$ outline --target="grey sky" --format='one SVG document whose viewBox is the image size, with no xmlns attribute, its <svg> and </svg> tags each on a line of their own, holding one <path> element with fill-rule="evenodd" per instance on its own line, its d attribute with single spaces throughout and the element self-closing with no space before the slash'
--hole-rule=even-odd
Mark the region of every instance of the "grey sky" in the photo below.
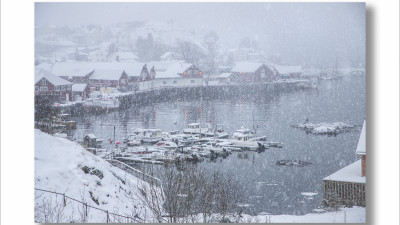
<svg viewBox="0 0 400 225">
<path fill-rule="evenodd" d="M 35 25 L 63 25 L 100 24 L 110 24 L 119 22 L 138 21 L 171 21 L 190 30 L 202 29 L 213 30 L 217 32 L 225 46 L 234 48 L 242 37 L 249 37 L 257 40 L 260 47 L 269 55 L 277 55 L 287 62 L 294 64 L 330 64 L 337 55 L 343 64 L 363 64 L 365 59 L 365 3 L 359 3 L 182 3 L 138 3 L 35 3 Z"/>
</svg>

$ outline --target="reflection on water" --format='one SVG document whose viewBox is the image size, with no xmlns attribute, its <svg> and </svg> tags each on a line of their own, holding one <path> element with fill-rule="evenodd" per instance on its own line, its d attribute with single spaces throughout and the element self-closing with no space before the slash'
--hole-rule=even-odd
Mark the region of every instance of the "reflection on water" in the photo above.
<svg viewBox="0 0 400 225">
<path fill-rule="evenodd" d="M 358 157 L 354 154 L 360 132 L 343 133 L 333 137 L 311 135 L 289 126 L 305 121 L 307 117 L 310 122 L 317 123 L 339 121 L 354 125 L 362 125 L 365 115 L 366 108 L 365 93 L 365 77 L 351 77 L 336 81 L 323 81 L 317 90 L 301 91 L 273 96 L 265 95 L 252 96 L 248 98 L 219 99 L 203 101 L 198 100 L 182 101 L 175 101 L 151 104 L 141 107 L 132 107 L 125 110 L 98 116 L 85 116 L 81 118 L 74 118 L 78 122 L 74 137 L 80 141 L 85 133 L 93 133 L 100 138 L 107 139 L 113 138 L 115 125 L 115 132 L 116 140 L 121 140 L 136 128 L 159 128 L 165 131 L 183 129 L 188 123 L 197 122 L 205 123 L 210 121 L 214 124 L 223 124 L 225 130 L 231 135 L 234 130 L 244 126 L 251 129 L 254 123 L 259 126 L 257 132 L 262 135 L 266 135 L 268 140 L 283 142 L 285 147 L 278 149 L 272 148 L 260 154 L 254 152 L 242 153 L 235 153 L 221 161 L 200 163 L 199 167 L 207 167 L 233 174 L 242 183 L 247 201 L 249 213 L 256 213 L 265 212 L 275 214 L 301 214 L 308 213 L 319 205 L 322 199 L 322 178 L 355 161 Z M 305 167 L 287 166 L 276 166 L 276 160 L 300 160 L 313 163 Z M 316 196 L 310 197 L 301 195 L 301 192 L 319 192 Z"/>
</svg>

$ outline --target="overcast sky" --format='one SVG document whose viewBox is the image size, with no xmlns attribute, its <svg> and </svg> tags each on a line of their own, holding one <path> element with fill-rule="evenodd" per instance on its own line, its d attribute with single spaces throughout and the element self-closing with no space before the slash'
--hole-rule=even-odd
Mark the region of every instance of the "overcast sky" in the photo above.
<svg viewBox="0 0 400 225">
<path fill-rule="evenodd" d="M 365 58 L 365 3 L 359 3 L 182 3 L 135 3 L 35 3 L 35 25 L 65 25 L 98 24 L 111 24 L 119 22 L 138 21 L 172 21 L 176 24 L 191 30 L 200 29 L 215 30 L 224 44 L 229 47 L 235 47 L 241 38 L 248 37 L 255 39 L 267 55 L 276 55 L 282 58 L 284 62 L 295 64 L 334 64 L 333 59 L 337 57 L 342 66 L 364 64 Z"/>
</svg>

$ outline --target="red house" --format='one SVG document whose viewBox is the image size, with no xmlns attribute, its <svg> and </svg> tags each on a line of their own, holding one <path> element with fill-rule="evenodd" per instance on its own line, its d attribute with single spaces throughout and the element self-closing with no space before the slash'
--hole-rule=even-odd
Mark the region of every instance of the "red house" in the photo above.
<svg viewBox="0 0 400 225">
<path fill-rule="evenodd" d="M 265 64 L 261 63 L 251 62 L 237 62 L 233 68 L 232 68 L 231 72 L 234 78 L 240 82 L 249 82 L 247 83 L 253 82 L 268 81 L 272 81 L 276 79 L 276 74 L 272 69 L 268 68 Z"/>
<path fill-rule="evenodd" d="M 102 69 L 100 70 L 95 70 L 92 74 L 89 79 L 89 86 L 92 87 L 96 87 L 96 89 L 98 89 L 102 87 L 112 87 L 121 90 L 125 91 L 128 84 L 128 77 L 127 73 L 123 70 L 119 69 Z"/>
<path fill-rule="evenodd" d="M 61 78 L 43 69 L 37 68 L 35 70 L 35 95 L 46 96 L 51 97 L 55 99 L 60 101 L 64 101 L 68 102 L 68 101 L 72 100 L 72 83 Z"/>
</svg>

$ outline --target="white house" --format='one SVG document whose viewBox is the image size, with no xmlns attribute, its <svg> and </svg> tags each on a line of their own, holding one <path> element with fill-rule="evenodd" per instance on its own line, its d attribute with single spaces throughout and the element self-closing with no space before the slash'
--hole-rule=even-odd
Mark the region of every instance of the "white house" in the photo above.
<svg viewBox="0 0 400 225">
<path fill-rule="evenodd" d="M 203 75 L 201 71 L 197 67 L 192 64 L 181 61 L 154 61 L 146 64 L 155 71 L 149 73 L 154 79 L 150 81 L 144 82 L 140 82 L 140 90 L 152 88 L 167 87 L 192 86 L 201 86 L 203 81 L 202 77 Z"/>
</svg>

